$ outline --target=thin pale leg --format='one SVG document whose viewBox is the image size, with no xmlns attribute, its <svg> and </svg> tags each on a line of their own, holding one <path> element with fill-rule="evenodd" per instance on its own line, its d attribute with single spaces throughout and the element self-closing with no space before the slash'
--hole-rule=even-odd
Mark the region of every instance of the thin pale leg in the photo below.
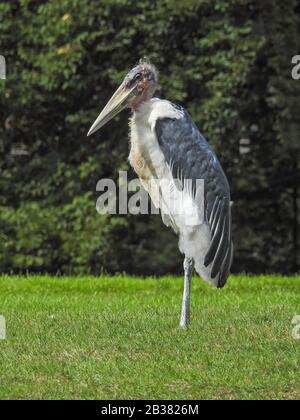
<svg viewBox="0 0 300 420">
<path fill-rule="evenodd" d="M 183 298 L 181 316 L 180 323 L 180 327 L 185 329 L 188 327 L 190 320 L 190 294 L 191 280 L 193 272 L 194 267 L 194 263 L 193 259 L 185 257 L 184 264 L 184 287 Z"/>
</svg>

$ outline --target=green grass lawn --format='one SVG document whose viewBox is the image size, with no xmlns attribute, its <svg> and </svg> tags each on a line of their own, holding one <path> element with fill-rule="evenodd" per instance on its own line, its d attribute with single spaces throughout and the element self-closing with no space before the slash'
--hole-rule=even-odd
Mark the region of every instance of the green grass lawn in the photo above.
<svg viewBox="0 0 300 420">
<path fill-rule="evenodd" d="M 220 290 L 212 289 L 194 276 L 192 291 L 192 321 L 189 331 L 183 331 L 178 328 L 183 283 L 181 278 L 144 279 L 121 277 L 82 278 L 20 277 L 5 277 L 0 277 L 0 315 L 5 316 L 7 324 L 7 340 L 0 340 L 0 399 L 31 399 L 215 399 L 300 399 L 300 342 L 292 338 L 292 318 L 300 312 L 300 278 L 264 277 L 251 278 L 243 276 L 232 277 L 227 288 Z"/>
</svg>

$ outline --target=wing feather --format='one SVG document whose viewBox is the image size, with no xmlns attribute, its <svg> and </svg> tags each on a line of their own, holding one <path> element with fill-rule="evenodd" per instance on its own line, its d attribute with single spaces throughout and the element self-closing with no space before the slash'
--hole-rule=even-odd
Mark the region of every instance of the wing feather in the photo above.
<svg viewBox="0 0 300 420">
<path fill-rule="evenodd" d="M 197 186 L 196 182 L 200 179 L 204 180 L 205 210 L 205 221 L 209 227 L 211 235 L 211 242 L 203 263 L 205 267 L 211 267 L 211 274 L 212 278 L 218 278 L 218 286 L 222 288 L 225 284 L 230 271 L 233 256 L 232 233 L 230 194 L 229 184 L 220 164 L 210 146 L 201 134 L 189 115 L 183 108 L 173 104 L 176 109 L 180 109 L 183 116 L 182 118 L 163 118 L 156 121 L 155 129 L 158 141 L 165 158 L 171 169 L 173 177 L 180 180 L 183 185 L 185 180 L 192 180 L 191 193 L 194 197 L 197 190 Z"/>
<path fill-rule="evenodd" d="M 218 198 L 215 198 L 214 203 L 212 199 L 208 204 L 207 219 L 208 220 L 210 225 L 211 225 L 214 219 L 216 211 L 217 211 L 219 202 Z M 213 202 L 213 206 L 212 204 Z"/>
<path fill-rule="evenodd" d="M 225 218 L 223 225 L 222 235 L 215 255 L 214 258 L 212 266 L 212 273 L 211 271 L 212 278 L 215 278 L 220 271 L 221 271 L 222 265 L 228 251 L 229 247 L 229 238 L 228 233 L 229 225 L 228 218 Z"/>
</svg>

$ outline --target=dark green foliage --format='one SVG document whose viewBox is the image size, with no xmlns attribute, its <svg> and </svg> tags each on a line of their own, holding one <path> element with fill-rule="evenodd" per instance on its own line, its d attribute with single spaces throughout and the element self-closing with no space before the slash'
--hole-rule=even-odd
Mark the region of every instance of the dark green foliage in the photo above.
<svg viewBox="0 0 300 420">
<path fill-rule="evenodd" d="M 87 130 L 126 72 L 144 55 L 149 56 L 161 71 L 161 95 L 186 106 L 204 134 L 216 150 L 229 177 L 234 205 L 235 270 L 292 272 L 299 269 L 299 229 L 296 218 L 299 177 L 299 113 L 300 83 L 291 78 L 291 58 L 300 52 L 299 6 L 296 0 L 285 2 L 277 0 L 205 0 L 173 1 L 94 0 L 10 1 L 0 1 L 0 53 L 7 58 L 7 80 L 0 83 L 0 271 L 37 271 L 77 273 L 84 272 L 98 273 L 104 270 L 111 272 L 152 273 L 177 272 L 181 267 L 182 259 L 178 252 L 176 238 L 162 224 L 158 216 L 99 216 L 95 208 L 97 181 L 101 178 L 117 179 L 119 170 L 128 170 L 128 130 L 126 113 L 108 125 L 99 134 L 87 139 Z M 250 154 L 240 155 L 240 139 L 251 139 Z"/>
</svg>

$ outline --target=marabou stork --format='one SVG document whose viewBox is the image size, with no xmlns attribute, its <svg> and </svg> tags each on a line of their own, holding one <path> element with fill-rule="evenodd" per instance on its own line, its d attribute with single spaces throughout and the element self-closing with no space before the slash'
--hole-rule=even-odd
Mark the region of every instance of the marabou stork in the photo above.
<svg viewBox="0 0 300 420">
<path fill-rule="evenodd" d="M 184 287 L 180 326 L 186 329 L 190 320 L 190 291 L 191 279 L 194 267 L 202 279 L 219 288 L 224 287 L 230 272 L 233 256 L 230 191 L 227 179 L 215 154 L 184 108 L 169 101 L 153 97 L 158 83 L 158 71 L 149 61 L 143 60 L 130 71 L 89 130 L 88 136 L 94 133 L 125 108 L 130 108 L 132 112 L 130 123 L 130 142 L 131 146 L 129 161 L 155 205 L 160 209 L 164 224 L 172 227 L 179 237 L 179 248 L 184 256 Z M 197 180 L 202 180 L 202 189 L 198 187 Z M 181 207 L 178 212 L 176 206 Z"/>
</svg>

